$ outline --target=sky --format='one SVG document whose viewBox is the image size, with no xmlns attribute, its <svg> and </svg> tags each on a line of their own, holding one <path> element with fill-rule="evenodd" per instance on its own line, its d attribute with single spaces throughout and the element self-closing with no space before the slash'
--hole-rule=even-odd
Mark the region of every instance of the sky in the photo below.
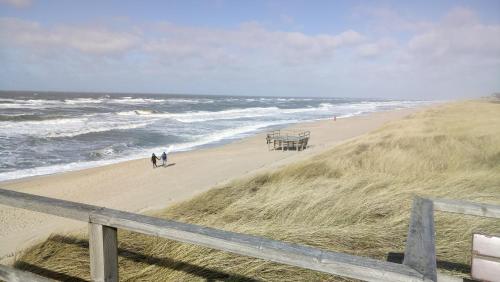
<svg viewBox="0 0 500 282">
<path fill-rule="evenodd" d="M 484 96 L 500 91 L 500 0 L 452 1 L 275 1 L 240 1 L 218 0 L 194 1 L 104 1 L 0 0 L 0 90 L 72 91 L 236 95 L 326 97 L 362 97 L 404 99 L 449 99 Z"/>
</svg>

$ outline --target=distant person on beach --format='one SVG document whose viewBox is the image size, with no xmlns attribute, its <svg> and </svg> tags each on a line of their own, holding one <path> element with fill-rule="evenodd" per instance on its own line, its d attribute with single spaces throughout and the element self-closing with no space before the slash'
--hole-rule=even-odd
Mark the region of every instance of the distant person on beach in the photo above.
<svg viewBox="0 0 500 282">
<path fill-rule="evenodd" d="M 161 154 L 162 166 L 165 166 L 166 164 L 167 159 L 167 155 L 166 152 L 163 152 L 162 156 Z"/>
<path fill-rule="evenodd" d="M 156 161 L 161 159 L 157 158 L 159 157 L 155 157 L 157 156 L 153 153 L 151 157 L 151 160 L 153 164 L 153 168 L 156 168 L 157 166 L 157 165 Z"/>
</svg>

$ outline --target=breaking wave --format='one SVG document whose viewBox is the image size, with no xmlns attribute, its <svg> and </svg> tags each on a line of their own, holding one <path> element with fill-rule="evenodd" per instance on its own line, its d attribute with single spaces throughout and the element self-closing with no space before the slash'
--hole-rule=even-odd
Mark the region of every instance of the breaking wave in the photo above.
<svg viewBox="0 0 500 282">
<path fill-rule="evenodd" d="M 13 122 L 0 122 L 0 136 L 7 136 L 11 137 L 16 135 L 33 136 L 41 138 L 51 138 L 74 137 L 80 135 L 117 130 L 123 130 L 144 127 L 151 123 L 153 121 L 144 121 L 132 122 L 128 120 L 120 120 L 110 121 L 86 118 L 65 118 L 60 119 L 37 121 Z"/>
</svg>

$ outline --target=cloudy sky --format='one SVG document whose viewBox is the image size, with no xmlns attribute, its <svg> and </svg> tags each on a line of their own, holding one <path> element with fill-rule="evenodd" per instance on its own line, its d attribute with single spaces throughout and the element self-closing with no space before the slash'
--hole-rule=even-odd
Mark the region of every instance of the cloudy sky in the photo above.
<svg viewBox="0 0 500 282">
<path fill-rule="evenodd" d="M 372 97 L 439 99 L 480 96 L 500 91 L 500 1 L 293 1 L 209 1 L 68 1 L 0 0 L 0 90 L 39 90 L 250 95 L 295 96 Z"/>
</svg>

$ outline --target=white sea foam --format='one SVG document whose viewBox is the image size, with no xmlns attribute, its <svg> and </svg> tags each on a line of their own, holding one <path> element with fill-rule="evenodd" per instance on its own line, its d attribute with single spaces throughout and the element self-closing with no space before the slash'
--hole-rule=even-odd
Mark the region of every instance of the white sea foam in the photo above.
<svg viewBox="0 0 500 282">
<path fill-rule="evenodd" d="M 29 100 L 25 100 L 9 99 L 8 103 L 0 103 L 0 108 L 7 109 L 24 109 L 22 108 L 31 109 L 37 109 L 49 107 L 55 107 L 59 106 L 63 102 L 56 100 L 37 100 L 33 99 Z"/>
<path fill-rule="evenodd" d="M 10 103 L 18 101 L 16 99 L 4 98 L 0 98 L 0 102 L 6 102 Z"/>
<path fill-rule="evenodd" d="M 119 162 L 129 160 L 129 158 L 117 158 L 119 159 L 107 160 L 94 161 L 80 162 L 74 162 L 70 163 L 47 166 L 26 169 L 22 169 L 8 172 L 0 173 L 0 181 L 3 181 L 28 177 L 52 174 L 62 172 L 72 171 L 79 170 L 87 168 L 96 167 Z"/>
<path fill-rule="evenodd" d="M 0 108 L 9 109 L 42 109 L 47 108 L 68 107 L 72 107 L 79 106 L 87 104 L 98 104 L 102 103 L 107 100 L 103 98 L 76 98 L 74 99 L 55 100 L 39 99 L 31 99 L 27 100 L 19 99 L 3 99 L 3 101 L 9 103 L 0 103 Z"/>
<path fill-rule="evenodd" d="M 328 111 L 332 109 L 332 104 L 326 104 L 319 107 L 312 107 L 293 109 L 283 109 L 276 107 L 265 107 L 243 108 L 218 111 L 203 111 L 179 113 L 160 113 L 151 111 L 139 110 L 120 112 L 116 115 L 129 116 L 140 116 L 153 118 L 167 118 L 186 123 L 202 122 L 218 120 L 225 120 L 260 117 L 273 116 L 278 117 L 283 114 L 292 114 L 304 112 L 309 112 Z"/>
<path fill-rule="evenodd" d="M 76 162 L 25 169 L 8 172 L 0 173 L 0 181 L 51 174 L 62 172 L 79 170 L 87 168 L 95 167 L 136 159 L 144 158 L 149 156 L 151 152 L 169 151 L 169 153 L 174 152 L 188 151 L 206 145 L 219 142 L 223 140 L 230 140 L 244 136 L 270 126 L 299 122 L 296 120 L 287 120 L 289 121 L 266 122 L 243 126 L 235 128 L 217 131 L 210 134 L 193 137 L 194 141 L 172 144 L 168 146 L 153 148 L 142 150 L 137 150 L 129 155 L 113 159 L 100 160 L 96 161 L 88 161 Z M 106 148 L 99 151 L 108 156 L 114 153 L 112 149 Z"/>
<path fill-rule="evenodd" d="M 126 104 L 140 104 L 157 103 L 161 103 L 165 102 L 165 99 L 142 98 L 123 97 L 124 98 L 114 99 L 110 99 L 105 102 L 107 102 L 111 103 Z"/>
<path fill-rule="evenodd" d="M 279 109 L 275 107 L 268 107 L 266 108 L 256 108 L 234 109 L 219 111 L 200 111 L 196 112 L 174 113 L 160 113 L 151 111 L 139 110 L 120 112 L 116 115 L 129 116 L 140 116 L 154 118 L 167 118 L 186 123 L 200 122 L 216 120 L 248 118 L 265 116 L 269 116 L 278 113 Z"/>
<path fill-rule="evenodd" d="M 102 98 L 67 98 L 63 100 L 32 99 L 27 100 L 19 99 L 1 99 L 0 102 L 5 102 L 0 104 L 0 108 L 9 109 L 20 109 L 24 108 L 29 109 L 37 109 L 59 107 L 70 107 L 79 106 L 87 104 L 91 105 L 94 104 L 118 104 L 139 105 L 144 104 L 165 103 L 168 99 L 137 98 L 126 97 L 120 98 L 109 98 L 106 97 Z M 175 102 L 175 99 L 171 100 Z M 197 101 L 192 103 L 198 103 Z"/>
<path fill-rule="evenodd" d="M 173 98 L 165 100 L 168 104 L 209 104 L 214 103 L 214 100 L 212 99 L 186 99 L 176 98 Z"/>
<path fill-rule="evenodd" d="M 275 114 L 279 109 L 275 107 L 269 107 L 265 108 L 254 108 L 238 109 L 234 109 L 212 112 L 205 111 L 188 113 L 176 114 L 171 114 L 169 117 L 178 121 L 187 123 L 198 122 L 227 119 L 232 119 L 251 118 L 256 117 L 269 116 Z"/>
<path fill-rule="evenodd" d="M 74 137 L 76 136 L 91 133 L 103 132 L 113 130 L 123 130 L 148 126 L 152 121 L 140 121 L 132 122 L 129 120 L 109 120 L 97 118 L 82 117 L 84 118 L 71 118 L 57 119 L 38 121 L 4 122 L 0 122 L 0 136 L 14 136 L 19 135 L 34 136 L 44 138 Z"/>
<path fill-rule="evenodd" d="M 76 99 L 66 99 L 65 102 L 66 104 L 71 105 L 92 104 L 97 104 L 102 103 L 106 100 L 102 98 L 78 98 Z"/>
<path fill-rule="evenodd" d="M 151 123 L 149 122 L 143 122 L 141 123 L 130 124 L 124 123 L 102 123 L 102 125 L 87 126 L 83 128 L 79 128 L 73 131 L 55 132 L 50 132 L 45 136 L 49 138 L 72 137 L 92 133 L 104 132 L 114 130 L 123 130 L 139 128 L 145 127 Z"/>
</svg>

